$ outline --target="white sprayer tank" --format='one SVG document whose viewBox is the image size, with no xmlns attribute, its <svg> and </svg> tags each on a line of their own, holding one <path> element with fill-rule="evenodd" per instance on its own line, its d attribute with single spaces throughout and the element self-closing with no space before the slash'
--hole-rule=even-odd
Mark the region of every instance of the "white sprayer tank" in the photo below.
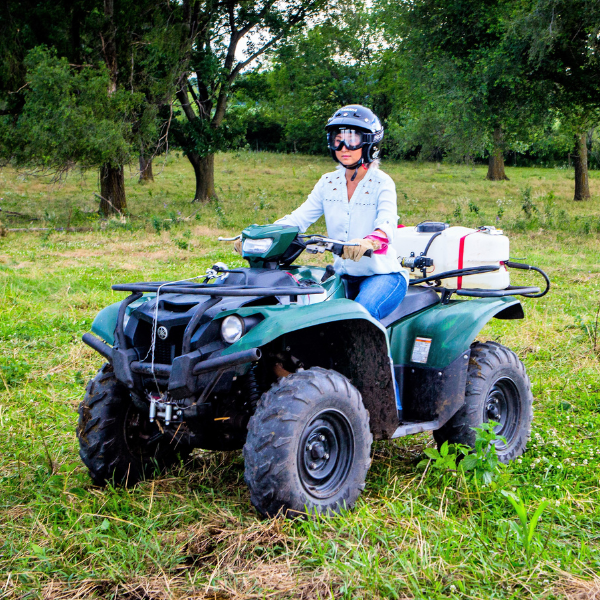
<svg viewBox="0 0 600 600">
<path fill-rule="evenodd" d="M 509 239 L 493 227 L 482 228 L 478 230 L 459 226 L 449 227 L 440 223 L 425 223 L 415 227 L 402 227 L 397 229 L 392 243 L 400 262 L 403 257 L 418 256 L 424 252 L 432 236 L 436 235 L 425 255 L 433 259 L 434 265 L 427 268 L 427 277 L 456 269 L 492 265 L 500 267 L 498 271 L 441 280 L 442 287 L 453 289 L 486 289 L 497 290 L 506 289 L 510 284 L 509 272 L 503 263 L 509 260 Z M 419 278 L 423 276 L 419 270 L 410 273 L 411 278 Z"/>
</svg>

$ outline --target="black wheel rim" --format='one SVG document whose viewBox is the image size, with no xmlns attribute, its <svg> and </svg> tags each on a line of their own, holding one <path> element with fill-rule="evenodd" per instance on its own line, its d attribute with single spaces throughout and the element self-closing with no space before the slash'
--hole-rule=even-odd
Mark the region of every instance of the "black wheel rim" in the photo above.
<svg viewBox="0 0 600 600">
<path fill-rule="evenodd" d="M 520 395 L 516 384 L 509 378 L 500 378 L 494 384 L 487 395 L 484 411 L 484 422 L 494 421 L 500 424 L 493 429 L 496 435 L 503 436 L 506 440 L 506 445 L 502 440 L 495 443 L 498 450 L 506 449 L 513 442 L 518 430 L 518 426 L 520 421 L 521 411 Z"/>
<path fill-rule="evenodd" d="M 325 499 L 335 495 L 343 485 L 351 469 L 354 457 L 354 433 L 351 425 L 348 420 L 340 411 L 329 409 L 320 412 L 311 419 L 304 429 L 302 434 L 298 451 L 298 458 L 299 472 L 302 483 L 307 492 L 316 498 Z"/>
</svg>

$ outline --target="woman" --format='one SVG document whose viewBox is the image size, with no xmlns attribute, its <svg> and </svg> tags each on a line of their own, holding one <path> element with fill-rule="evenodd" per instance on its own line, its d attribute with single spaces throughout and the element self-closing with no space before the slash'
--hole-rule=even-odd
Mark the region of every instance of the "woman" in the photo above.
<svg viewBox="0 0 600 600">
<path fill-rule="evenodd" d="M 376 319 L 381 320 L 392 312 L 405 297 L 408 281 L 408 272 L 400 266 L 394 250 L 390 246 L 398 220 L 395 185 L 392 179 L 378 168 L 377 145 L 383 138 L 384 130 L 377 116 L 369 109 L 360 105 L 349 105 L 338 110 L 329 120 L 326 126 L 328 144 L 332 157 L 339 165 L 337 171 L 323 175 L 305 202 L 297 209 L 275 223 L 299 227 L 303 233 L 324 213 L 329 237 L 358 245 L 344 247 L 342 258 L 336 257 L 334 268 L 344 279 L 348 298 L 357 301 Z M 374 250 L 371 257 L 364 257 L 366 250 Z"/>
</svg>

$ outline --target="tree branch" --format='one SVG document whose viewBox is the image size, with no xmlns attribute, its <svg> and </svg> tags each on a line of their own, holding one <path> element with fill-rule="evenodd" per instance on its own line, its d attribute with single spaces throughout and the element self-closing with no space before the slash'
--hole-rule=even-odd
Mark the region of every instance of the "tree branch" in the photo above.
<svg viewBox="0 0 600 600">
<path fill-rule="evenodd" d="M 194 121 L 197 117 L 192 108 L 189 102 L 189 98 L 187 92 L 181 87 L 176 93 L 178 99 L 187 118 L 190 122 Z"/>
</svg>

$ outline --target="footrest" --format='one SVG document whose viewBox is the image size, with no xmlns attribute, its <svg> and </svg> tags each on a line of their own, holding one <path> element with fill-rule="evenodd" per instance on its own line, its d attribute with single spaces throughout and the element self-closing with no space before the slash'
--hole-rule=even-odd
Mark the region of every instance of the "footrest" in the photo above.
<svg viewBox="0 0 600 600">
<path fill-rule="evenodd" d="M 440 425 L 439 420 L 432 420 L 434 421 L 412 422 L 405 422 L 397 428 L 392 437 L 393 439 L 428 431 L 439 429 Z"/>
</svg>

